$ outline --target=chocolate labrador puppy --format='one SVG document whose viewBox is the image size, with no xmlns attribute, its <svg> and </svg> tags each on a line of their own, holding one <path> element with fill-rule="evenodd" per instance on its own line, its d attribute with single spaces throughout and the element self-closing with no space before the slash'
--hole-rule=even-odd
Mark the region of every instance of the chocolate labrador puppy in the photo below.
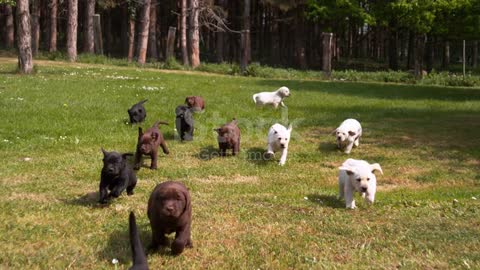
<svg viewBox="0 0 480 270">
<path fill-rule="evenodd" d="M 129 116 L 131 124 L 143 122 L 145 120 L 146 116 L 146 111 L 143 105 L 148 99 L 141 101 L 138 103 L 132 106 L 128 111 Z"/>
<path fill-rule="evenodd" d="M 129 231 L 130 239 L 132 254 L 133 265 L 128 270 L 148 270 L 148 262 L 141 242 L 137 228 L 135 216 L 133 212 L 130 212 L 129 221 Z"/>
<path fill-rule="evenodd" d="M 181 140 L 189 141 L 193 140 L 194 124 L 193 116 L 191 111 L 190 108 L 184 105 L 178 105 L 175 111 L 176 115 L 176 128 Z"/>
<path fill-rule="evenodd" d="M 232 156 L 238 154 L 240 147 L 240 130 L 237 125 L 237 121 L 235 118 L 229 123 L 227 123 L 220 128 L 214 129 L 218 134 L 217 138 L 220 150 L 220 155 L 225 157 L 227 149 L 232 149 Z"/>
<path fill-rule="evenodd" d="M 163 124 L 168 125 L 168 123 L 160 121 L 157 121 L 152 127 L 148 129 L 143 134 L 141 126 L 139 128 L 139 132 L 138 139 L 137 148 L 135 156 L 135 165 L 134 169 L 139 171 L 142 161 L 143 155 L 147 155 L 151 157 L 151 164 L 150 169 L 157 169 L 158 147 L 160 146 L 165 154 L 170 154 L 165 141 L 163 135 L 159 129 L 159 124 Z"/>
<path fill-rule="evenodd" d="M 165 246 L 168 244 L 165 234 L 169 234 L 175 231 L 175 239 L 171 246 L 172 253 L 175 255 L 182 253 L 185 247 L 193 247 L 191 236 L 191 221 L 192 211 L 190 194 L 186 187 L 182 183 L 173 181 L 167 181 L 156 186 L 151 194 L 148 203 L 148 208 L 147 212 L 149 217 L 152 230 L 152 241 L 151 248 L 156 249 L 160 246 Z"/>
<path fill-rule="evenodd" d="M 99 189 L 100 197 L 99 202 L 103 204 L 106 203 L 109 198 L 114 197 L 119 197 L 122 192 L 126 189 L 127 191 L 127 195 L 133 195 L 133 190 L 136 186 L 137 180 L 136 176 L 130 165 L 127 161 L 127 156 L 131 155 L 133 154 L 121 154 L 117 152 L 108 152 L 101 148 L 104 155 L 103 162 L 103 167 L 101 171 L 101 179 Z M 107 193 L 110 189 L 111 193 Z"/>
<path fill-rule="evenodd" d="M 187 105 L 187 106 L 191 108 L 195 111 L 200 111 L 204 110 L 205 106 L 205 103 L 202 97 L 200 96 L 188 96 L 187 98 L 186 96 L 185 102 Z"/>
</svg>

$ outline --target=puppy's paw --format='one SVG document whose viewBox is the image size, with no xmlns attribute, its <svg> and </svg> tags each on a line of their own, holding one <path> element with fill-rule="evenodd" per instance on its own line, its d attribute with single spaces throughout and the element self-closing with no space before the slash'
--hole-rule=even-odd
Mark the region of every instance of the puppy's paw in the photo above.
<svg viewBox="0 0 480 270">
<path fill-rule="evenodd" d="M 178 241 L 174 241 L 172 244 L 171 248 L 173 256 L 174 255 L 178 255 L 182 253 L 185 247 L 186 246 L 184 242 Z"/>
<path fill-rule="evenodd" d="M 266 160 L 270 160 L 274 157 L 274 153 L 272 152 L 266 152 L 265 155 L 264 154 Z"/>
</svg>

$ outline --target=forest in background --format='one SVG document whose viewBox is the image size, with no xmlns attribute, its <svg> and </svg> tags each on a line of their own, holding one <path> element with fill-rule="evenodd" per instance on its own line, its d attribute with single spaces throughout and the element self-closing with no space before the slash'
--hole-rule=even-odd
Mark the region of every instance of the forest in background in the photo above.
<svg viewBox="0 0 480 270">
<path fill-rule="evenodd" d="M 451 63 L 463 61 L 463 39 L 466 45 L 466 62 L 473 67 L 478 67 L 478 41 L 480 37 L 480 0 L 247 0 L 232 1 L 224 0 L 55 0 L 0 0 L 0 43 L 2 48 L 13 48 L 20 44 L 18 37 L 23 33 L 19 25 L 26 8 L 29 15 L 23 17 L 30 24 L 31 48 L 33 57 L 40 51 L 66 52 L 71 61 L 75 61 L 78 53 L 97 53 L 144 63 L 148 61 L 164 61 L 170 57 L 176 57 L 182 64 L 196 67 L 203 62 L 236 62 L 246 64 L 254 62 L 277 67 L 292 67 L 300 69 L 321 69 L 326 54 L 334 64 L 341 61 L 346 67 L 355 68 L 355 59 L 384 63 L 392 70 L 416 70 L 447 69 Z M 326 33 L 334 33 L 329 44 L 325 42 Z"/>
</svg>

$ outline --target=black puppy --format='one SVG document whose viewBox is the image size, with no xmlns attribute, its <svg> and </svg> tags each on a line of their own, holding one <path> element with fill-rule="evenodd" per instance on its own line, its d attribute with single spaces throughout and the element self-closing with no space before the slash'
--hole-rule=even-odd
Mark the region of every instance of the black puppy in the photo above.
<svg viewBox="0 0 480 270">
<path fill-rule="evenodd" d="M 129 230 L 133 264 L 129 270 L 148 270 L 148 263 L 141 241 L 138 232 L 134 213 L 130 211 L 129 222 Z"/>
<path fill-rule="evenodd" d="M 130 123 L 134 124 L 135 123 L 139 123 L 144 121 L 146 117 L 146 110 L 143 105 L 148 99 L 141 101 L 138 103 L 132 106 L 128 111 L 129 117 L 130 119 Z"/>
<path fill-rule="evenodd" d="M 133 195 L 133 189 L 135 188 L 137 180 L 136 176 L 132 168 L 127 161 L 127 156 L 131 155 L 133 154 L 121 154 L 117 152 L 108 152 L 101 148 L 104 155 L 103 162 L 103 167 L 101 171 L 100 192 L 100 196 L 99 203 L 106 203 L 110 197 L 118 197 L 126 188 L 127 192 L 127 195 Z M 111 193 L 107 193 L 110 189 Z"/>
<path fill-rule="evenodd" d="M 183 105 L 179 105 L 176 109 L 175 111 L 176 115 L 176 128 L 179 135 L 182 141 L 184 140 L 189 141 L 193 140 L 194 124 L 193 116 L 192 113 L 191 109 L 187 106 Z"/>
</svg>

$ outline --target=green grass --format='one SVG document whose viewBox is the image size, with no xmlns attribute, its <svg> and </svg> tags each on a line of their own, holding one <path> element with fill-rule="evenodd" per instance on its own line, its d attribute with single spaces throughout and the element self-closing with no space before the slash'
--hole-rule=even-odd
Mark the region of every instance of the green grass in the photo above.
<svg viewBox="0 0 480 270">
<path fill-rule="evenodd" d="M 148 255 L 152 269 L 442 269 L 480 269 L 480 173 L 480 89 L 466 88 L 264 79 L 200 74 L 114 66 L 58 63 L 39 63 L 33 76 L 22 76 L 15 73 L 16 65 L 4 58 L 0 60 L 0 203 L 0 269 L 115 269 L 111 262 L 114 257 L 120 261 L 118 269 L 128 269 L 131 263 L 128 235 L 128 213 L 135 211 L 144 246 L 149 245 L 151 232 L 146 212 L 148 197 L 156 184 L 171 179 L 182 181 L 189 187 L 193 202 L 192 238 L 195 246 L 177 257 L 170 256 L 167 250 Z M 102 154 L 100 148 L 125 152 L 134 152 L 138 127 L 127 125 L 127 107 L 148 97 L 146 128 L 159 119 L 169 121 L 171 126 L 161 126 L 172 154 L 159 156 L 159 170 L 141 169 L 138 174 L 139 182 L 133 196 L 123 195 L 105 208 L 97 204 Z M 357 197 L 358 210 L 346 210 L 342 201 L 337 200 L 337 167 L 348 157 L 381 163 L 385 175 L 378 177 L 379 186 L 375 205 L 369 206 Z M 192 93 L 206 98 L 206 112 L 195 115 L 196 126 L 195 141 L 184 143 L 174 140 L 174 108 Z M 294 125 L 287 164 L 282 168 L 274 161 L 257 160 L 253 157 L 265 150 L 268 127 L 276 122 Z M 202 159 L 205 154 L 214 153 L 217 146 L 213 128 L 233 118 L 238 117 L 242 133 L 241 154 L 237 157 Z M 348 156 L 337 151 L 330 133 L 346 117 L 355 117 L 363 124 L 364 136 L 359 147 Z M 256 92 L 274 90 L 284 84 L 292 90 L 292 96 L 285 101 L 289 109 L 255 108 L 250 96 Z"/>
</svg>

